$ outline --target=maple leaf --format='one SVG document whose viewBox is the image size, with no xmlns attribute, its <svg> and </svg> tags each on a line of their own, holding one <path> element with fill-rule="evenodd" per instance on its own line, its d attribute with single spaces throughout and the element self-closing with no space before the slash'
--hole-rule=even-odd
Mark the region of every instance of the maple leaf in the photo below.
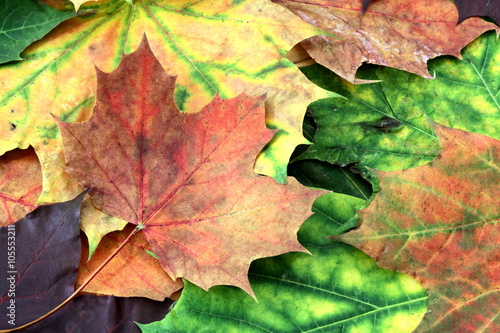
<svg viewBox="0 0 500 333">
<path fill-rule="evenodd" d="M 28 149 L 22 150 L 17 149 L 7 153 L 0 157 L 0 226 L 12 224 L 23 217 L 36 208 L 36 201 L 41 191 L 41 174 L 40 165 L 36 156 L 32 148 Z"/>
<path fill-rule="evenodd" d="M 71 201 L 39 207 L 25 217 L 14 224 L 0 228 L 0 267 L 7 277 L 0 279 L 0 293 L 1 318 L 9 317 L 16 327 L 28 322 L 51 310 L 73 293 L 80 253 L 79 227 L 80 211 L 80 206 L 86 191 Z M 0 328 L 13 328 L 12 324 L 2 320 Z"/>
<path fill-rule="evenodd" d="M 376 71 L 376 78 L 382 80 L 380 84 L 385 92 L 389 92 L 394 100 L 404 99 L 415 108 L 419 109 L 436 122 L 451 127 L 500 139 L 500 122 L 498 116 L 500 109 L 500 100 L 496 92 L 500 89 L 500 82 L 497 68 L 500 61 L 500 44 L 494 32 L 489 32 L 484 34 L 464 48 L 462 54 L 463 60 L 455 59 L 448 57 L 440 57 L 429 62 L 429 70 L 435 74 L 435 80 L 427 80 L 415 75 L 388 68 L 381 68 Z"/>
<path fill-rule="evenodd" d="M 40 206 L 24 218 L 9 226 L 0 228 L 1 269 L 7 275 L 0 282 L 0 300 L 2 320 L 0 324 L 0 329 L 10 329 L 21 326 L 53 309 L 73 293 L 77 272 L 78 260 L 80 256 L 79 221 L 80 206 L 85 193 L 68 202 Z M 23 332 L 58 332 L 67 331 L 100 332 L 125 332 L 139 331 L 133 321 L 159 320 L 167 313 L 172 301 L 159 302 L 141 298 L 129 298 L 101 297 L 93 295 L 81 295 L 48 318 L 23 330 Z M 130 282 L 124 279 L 125 284 Z"/>
<path fill-rule="evenodd" d="M 81 292 L 127 297 L 145 297 L 155 300 L 162 301 L 183 287 L 182 280 L 173 281 L 165 272 L 157 260 L 149 252 L 151 248 L 141 232 L 133 238 L 92 280 Z M 130 224 L 122 231 L 117 231 L 104 237 L 101 241 L 92 259 L 88 260 L 89 247 L 84 242 L 76 286 L 82 285 L 87 279 L 123 242 L 133 229 Z"/>
<path fill-rule="evenodd" d="M 76 15 L 74 13 L 64 12 L 56 10 L 38 1 L 28 0 L 18 0 L 16 1 L 0 0 L 0 44 L 2 47 L 0 50 L 0 64 L 21 59 L 20 54 L 29 44 L 40 39 L 61 22 Z"/>
<path fill-rule="evenodd" d="M 498 225 L 500 214 L 499 198 L 500 194 L 499 169 L 500 141 L 487 137 L 437 125 L 435 130 L 441 142 L 443 152 L 430 164 L 412 169 L 387 173 L 375 172 L 380 179 L 381 190 L 370 205 L 359 213 L 362 221 L 359 229 L 344 235 L 335 237 L 358 247 L 377 260 L 381 266 L 410 274 L 416 277 L 429 292 L 431 312 L 427 314 L 417 331 L 450 332 L 474 332 L 487 329 L 493 332 L 499 330 L 497 307 L 499 294 L 498 287 L 500 275 L 496 247 L 500 240 Z"/>
<path fill-rule="evenodd" d="M 194 3 L 190 1 L 138 1 L 132 6 L 122 0 L 103 0 L 84 4 L 85 12 L 61 24 L 45 38 L 29 47 L 25 53 L 25 61 L 0 68 L 0 80 L 2 87 L 0 94 L 0 130 L 3 134 L 0 140 L 0 154 L 16 148 L 34 147 L 42 165 L 43 189 L 40 200 L 44 202 L 58 202 L 73 196 L 81 190 L 63 171 L 61 165 L 62 146 L 58 129 L 48 111 L 66 121 L 82 121 L 89 118 L 95 99 L 96 78 L 94 64 L 103 71 L 110 72 L 115 69 L 123 55 L 134 52 L 146 32 L 155 54 L 169 74 L 177 76 L 175 91 L 176 104 L 183 110 L 190 112 L 198 111 L 217 94 L 223 98 L 231 98 L 243 92 L 254 97 L 267 93 L 268 124 L 282 130 L 273 142 L 273 148 L 259 159 L 258 172 L 271 175 L 281 182 L 286 182 L 286 168 L 290 155 L 297 144 L 306 143 L 301 131 L 301 122 L 307 105 L 315 99 L 335 95 L 311 84 L 291 62 L 284 58 L 287 50 L 304 38 L 320 33 L 318 29 L 304 22 L 285 9 L 266 0 L 247 0 L 234 3 L 201 1 Z M 61 8 L 60 1 L 46 0 L 54 7 Z M 8 130 L 12 124 L 16 125 L 16 131 Z M 89 234 L 90 239 L 99 238 Z"/>
<path fill-rule="evenodd" d="M 183 277 L 206 289 L 217 284 L 229 284 L 238 286 L 251 293 L 246 272 L 251 261 L 259 257 L 274 255 L 290 251 L 304 251 L 296 239 L 295 233 L 302 222 L 309 215 L 310 205 L 321 192 L 305 188 L 291 178 L 289 185 L 279 185 L 271 178 L 256 175 L 253 171 L 254 158 L 273 134 L 264 124 L 263 98 L 240 96 L 226 100 L 217 97 L 199 113 L 179 113 L 174 101 L 175 78 L 168 76 L 152 53 L 145 39 L 139 50 L 125 57 L 117 70 L 110 74 L 98 71 L 98 100 L 92 118 L 84 123 L 67 123 L 58 121 L 64 141 L 67 171 L 85 187 L 91 187 L 93 201 L 102 210 L 139 226 L 158 257 L 162 266 L 172 279 Z"/>
<path fill-rule="evenodd" d="M 292 1 L 285 0 L 273 0 L 295 13 L 304 20 L 338 37 L 322 36 L 315 36 L 301 42 L 312 58 L 352 83 L 366 83 L 371 82 L 354 78 L 358 67 L 364 62 L 398 68 L 428 78 L 432 78 L 427 69 L 427 60 L 442 55 L 452 55 L 460 58 L 460 49 L 485 31 L 498 28 L 495 24 L 474 18 L 456 26 L 458 13 L 452 2 L 447 0 L 385 0 L 372 3 L 367 11 L 362 16 L 362 1 L 324 0 Z"/>
<path fill-rule="evenodd" d="M 500 23 L 500 4 L 498 1 L 484 0 L 467 1 L 463 0 L 455 0 L 454 3 L 456 6 L 459 14 L 458 23 L 462 22 L 468 18 L 474 16 L 488 16 L 495 20 L 498 23 Z"/>
<path fill-rule="evenodd" d="M 364 206 L 364 200 L 331 192 L 317 200 L 314 206 L 322 199 L 328 198 L 329 207 L 335 214 L 335 220 L 325 220 L 320 212 L 309 218 L 300 229 L 299 239 L 314 256 L 301 253 L 290 253 L 275 257 L 256 260 L 251 266 L 249 275 L 258 303 L 238 289 L 224 286 L 217 286 L 206 292 L 188 282 L 176 306 L 162 321 L 139 325 L 143 333 L 162 332 L 217 332 L 221 326 L 227 332 L 309 332 L 313 331 L 334 332 L 340 331 L 347 332 L 397 333 L 410 332 L 417 326 L 427 310 L 427 295 L 419 283 L 407 275 L 379 268 L 374 260 L 351 246 L 323 238 L 345 224 L 349 224 L 355 210 Z"/>
</svg>

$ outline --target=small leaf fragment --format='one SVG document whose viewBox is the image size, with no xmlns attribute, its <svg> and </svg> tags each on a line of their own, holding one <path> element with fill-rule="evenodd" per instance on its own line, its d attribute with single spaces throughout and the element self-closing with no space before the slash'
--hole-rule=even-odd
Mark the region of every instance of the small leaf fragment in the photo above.
<svg viewBox="0 0 500 333">
<path fill-rule="evenodd" d="M 33 149 L 30 148 L 25 150 L 16 149 L 5 154 L 0 157 L 0 226 L 3 226 L 14 223 L 36 208 L 36 203 L 42 188 L 40 164 L 36 155 Z"/>
<path fill-rule="evenodd" d="M 60 23 L 74 16 L 75 13 L 59 11 L 36 0 L 0 0 L 0 64 L 22 59 L 19 54 L 29 45 L 33 42 L 40 39 Z"/>
<path fill-rule="evenodd" d="M 74 5 L 75 10 L 77 13 L 79 9 L 82 4 L 90 1 L 99 1 L 97 0 L 70 0 Z"/>
<path fill-rule="evenodd" d="M 455 0 L 454 3 L 458 10 L 459 16 L 457 24 L 459 24 L 465 20 L 473 16 L 488 16 L 496 21 L 497 24 L 500 24 L 500 1 L 484 0 L 476 0 L 472 1 L 466 0 Z"/>
</svg>

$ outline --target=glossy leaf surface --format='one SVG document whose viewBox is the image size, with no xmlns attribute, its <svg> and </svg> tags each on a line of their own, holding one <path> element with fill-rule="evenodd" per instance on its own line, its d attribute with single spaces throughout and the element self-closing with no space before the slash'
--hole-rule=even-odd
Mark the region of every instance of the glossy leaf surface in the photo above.
<svg viewBox="0 0 500 333">
<path fill-rule="evenodd" d="M 317 127 L 313 143 L 302 155 L 298 156 L 295 160 L 317 159 L 334 164 L 346 165 L 359 162 L 365 166 L 386 171 L 413 167 L 429 162 L 438 154 L 439 144 L 426 117 L 410 100 L 400 96 L 393 96 L 391 92 L 386 90 L 381 83 L 354 85 L 342 79 L 319 65 L 301 69 L 319 84 L 329 89 L 338 91 L 348 99 L 326 99 L 315 102 L 309 108 L 313 112 Z M 362 77 L 375 80 L 379 79 L 372 66 L 362 70 Z"/>
</svg>

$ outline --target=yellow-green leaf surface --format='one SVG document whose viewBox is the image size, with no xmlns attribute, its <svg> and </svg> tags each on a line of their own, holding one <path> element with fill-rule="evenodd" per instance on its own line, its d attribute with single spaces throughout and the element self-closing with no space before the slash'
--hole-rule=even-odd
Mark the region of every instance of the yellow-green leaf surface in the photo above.
<svg viewBox="0 0 500 333">
<path fill-rule="evenodd" d="M 488 32 L 467 46 L 462 53 L 463 60 L 450 57 L 441 57 L 429 62 L 429 69 L 435 76 L 435 80 L 427 80 L 415 75 L 389 68 L 377 70 L 377 78 L 383 80 L 381 84 L 386 92 L 394 99 L 411 100 L 411 104 L 424 112 L 428 116 L 434 120 L 449 127 L 456 128 L 500 139 L 500 96 L 498 95 L 500 87 L 500 43 L 494 32 Z"/>
<path fill-rule="evenodd" d="M 317 29 L 306 24 L 285 9 L 268 1 L 254 0 L 227 2 L 197 1 L 136 1 L 133 6 L 121 0 L 105 0 L 83 4 L 84 13 L 63 23 L 43 39 L 26 49 L 25 62 L 0 66 L 0 83 L 2 87 L 0 94 L 0 154 L 16 148 L 34 147 L 42 166 L 43 189 L 39 202 L 55 202 L 67 200 L 82 190 L 65 172 L 60 134 L 51 114 L 65 121 L 83 121 L 89 118 L 95 101 L 96 79 L 95 66 L 106 73 L 115 70 L 123 54 L 129 54 L 136 49 L 144 34 L 148 36 L 152 50 L 168 74 L 177 76 L 175 98 L 178 107 L 187 112 L 197 112 L 217 94 L 223 98 L 233 97 L 243 92 L 252 95 L 267 94 L 267 122 L 270 127 L 282 129 L 267 152 L 259 158 L 258 172 L 271 175 L 281 182 L 286 181 L 286 164 L 296 144 L 308 142 L 302 136 L 301 126 L 306 107 L 314 99 L 333 94 L 316 87 L 284 56 L 291 47 L 302 39 L 318 33 Z M 95 245 L 104 232 L 92 228 L 97 235 L 89 235 Z M 46 0 L 53 6 L 60 5 L 60 1 Z M 86 220 L 81 224 L 86 228 Z"/>
<path fill-rule="evenodd" d="M 260 159 L 259 172 L 269 174 L 284 182 L 288 159 L 295 145 L 306 142 L 301 133 L 301 123 L 307 105 L 315 99 L 333 94 L 312 85 L 284 55 L 295 44 L 307 37 L 319 33 L 317 29 L 305 23 L 282 7 L 266 0 L 254 0 L 227 2 L 197 1 L 138 1 L 132 6 L 122 0 L 104 0 L 84 4 L 85 13 L 62 24 L 44 39 L 33 45 L 26 51 L 26 62 L 0 67 L 0 80 L 2 87 L 0 98 L 1 132 L 0 153 L 19 147 L 24 148 L 31 144 L 35 149 L 43 167 L 43 201 L 58 201 L 72 196 L 79 191 L 61 172 L 61 143 L 58 130 L 49 112 L 66 121 L 82 121 L 88 119 L 94 102 L 96 85 L 94 65 L 107 73 L 116 68 L 123 54 L 129 54 L 136 49 L 145 33 L 148 37 L 152 50 L 169 75 L 178 76 L 174 99 L 182 111 L 197 112 L 217 94 L 223 98 L 233 97 L 243 92 L 249 95 L 267 94 L 268 125 L 282 130 L 269 153 Z M 55 6 L 59 2 L 46 0 Z M 10 131 L 12 123 L 17 127 Z"/>
<path fill-rule="evenodd" d="M 162 321 L 140 326 L 143 333 L 174 332 L 227 332 L 242 333 L 273 332 L 292 333 L 296 332 L 393 333 L 411 332 L 416 328 L 427 309 L 427 294 L 417 281 L 406 275 L 379 268 L 374 260 L 362 252 L 349 245 L 335 242 L 323 237 L 336 232 L 344 224 L 349 224 L 354 217 L 354 210 L 363 207 L 364 200 L 344 195 L 332 193 L 329 197 L 331 210 L 335 212 L 333 220 L 324 219 L 319 212 L 307 220 L 299 232 L 299 239 L 312 254 L 291 253 L 271 258 L 256 260 L 250 268 L 249 277 L 258 302 L 237 288 L 218 286 L 212 288 L 207 292 L 187 282 L 180 299 L 174 308 Z M 315 206 L 324 204 L 316 201 Z"/>
</svg>

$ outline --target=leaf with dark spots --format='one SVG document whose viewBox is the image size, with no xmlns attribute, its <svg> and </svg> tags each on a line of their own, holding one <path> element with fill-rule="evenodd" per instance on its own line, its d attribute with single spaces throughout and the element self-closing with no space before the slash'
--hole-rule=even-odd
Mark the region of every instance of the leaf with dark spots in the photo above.
<svg viewBox="0 0 500 333">
<path fill-rule="evenodd" d="M 361 122 L 358 123 L 364 130 L 375 129 L 384 133 L 395 132 L 401 129 L 404 125 L 403 123 L 396 119 L 386 116 L 384 116 L 380 119 L 375 121 Z"/>
<path fill-rule="evenodd" d="M 170 310 L 172 304 L 172 300 L 168 299 L 162 302 L 152 300 L 144 298 L 123 298 L 110 296 L 80 295 L 68 304 L 51 316 L 36 324 L 22 330 L 21 333 L 43 333 L 66 332 L 97 333 L 140 333 L 141 331 L 135 322 L 147 322 L 162 319 Z"/>
<path fill-rule="evenodd" d="M 80 253 L 79 225 L 80 217 L 80 206 L 86 191 L 74 199 L 67 202 L 41 206 L 14 224 L 0 228 L 0 266 L 3 276 L 0 280 L 0 328 L 5 329 L 20 326 L 33 320 L 53 309 L 73 293 Z M 7 322 L 7 318 L 14 322 Z"/>
<path fill-rule="evenodd" d="M 497 24 L 500 24 L 500 1 L 496 0 L 455 0 L 454 3 L 457 8 L 459 13 L 458 24 L 471 17 L 476 16 L 488 16 L 496 21 Z"/>
<path fill-rule="evenodd" d="M 333 98 L 320 100 L 310 105 L 309 109 L 313 112 L 317 127 L 313 143 L 303 154 L 292 161 L 316 159 L 334 164 L 347 165 L 357 163 L 379 170 L 388 171 L 413 167 L 429 162 L 439 153 L 439 143 L 426 116 L 408 99 L 385 89 L 383 82 L 359 85 L 355 85 L 344 80 L 318 64 L 312 65 L 301 70 L 317 84 L 327 89 L 337 91 L 346 97 L 346 99 Z M 358 71 L 361 76 L 371 81 L 379 81 L 376 66 L 365 66 Z M 365 168 L 360 167 L 360 172 L 364 173 Z"/>
<path fill-rule="evenodd" d="M 279 185 L 271 178 L 257 175 L 252 171 L 256 156 L 274 134 L 266 128 L 263 98 L 250 97 L 243 95 L 225 100 L 217 97 L 198 113 L 180 113 L 174 101 L 175 78 L 167 75 L 144 40 L 136 52 L 125 56 L 117 70 L 109 74 L 98 71 L 98 99 L 91 119 L 82 123 L 58 123 L 62 133 L 68 165 L 67 171 L 85 187 L 93 187 L 92 198 L 95 204 L 104 211 L 144 228 L 143 232 L 163 268 L 173 280 L 183 277 L 206 289 L 217 284 L 236 285 L 251 293 L 247 275 L 249 264 L 254 259 L 303 249 L 296 239 L 296 232 L 303 221 L 309 216 L 312 203 L 323 192 L 305 188 L 292 178 L 287 185 Z"/>
<path fill-rule="evenodd" d="M 429 306 L 432 311 L 428 311 L 417 332 L 499 332 L 498 310 L 500 273 L 498 245 L 500 241 L 500 201 L 500 141 L 481 135 L 436 125 L 435 129 L 442 146 L 442 151 L 436 159 L 427 165 L 408 170 L 388 172 L 374 172 L 380 179 L 380 191 L 369 206 L 359 212 L 361 223 L 358 229 L 336 238 L 356 246 L 374 258 L 383 267 L 400 271 L 415 276 L 429 292 Z"/>
<path fill-rule="evenodd" d="M 435 79 L 427 80 L 421 77 L 389 68 L 380 68 L 376 70 L 376 77 L 381 80 L 380 84 L 391 100 L 400 101 L 422 111 L 431 119 L 446 126 L 488 136 L 500 140 L 500 119 L 498 115 L 500 111 L 500 97 L 498 93 L 500 86 L 500 77 L 498 73 L 498 64 L 500 60 L 500 41 L 493 30 L 484 34 L 465 47 L 462 53 L 463 60 L 455 59 L 448 57 L 440 57 L 429 62 L 429 70 L 435 73 Z"/>
<path fill-rule="evenodd" d="M 37 200 L 42 188 L 41 170 L 39 161 L 33 149 L 29 148 L 25 150 L 17 149 L 9 152 L 0 157 L 0 226 L 11 224 L 22 218 L 28 213 L 35 209 Z"/>
</svg>

